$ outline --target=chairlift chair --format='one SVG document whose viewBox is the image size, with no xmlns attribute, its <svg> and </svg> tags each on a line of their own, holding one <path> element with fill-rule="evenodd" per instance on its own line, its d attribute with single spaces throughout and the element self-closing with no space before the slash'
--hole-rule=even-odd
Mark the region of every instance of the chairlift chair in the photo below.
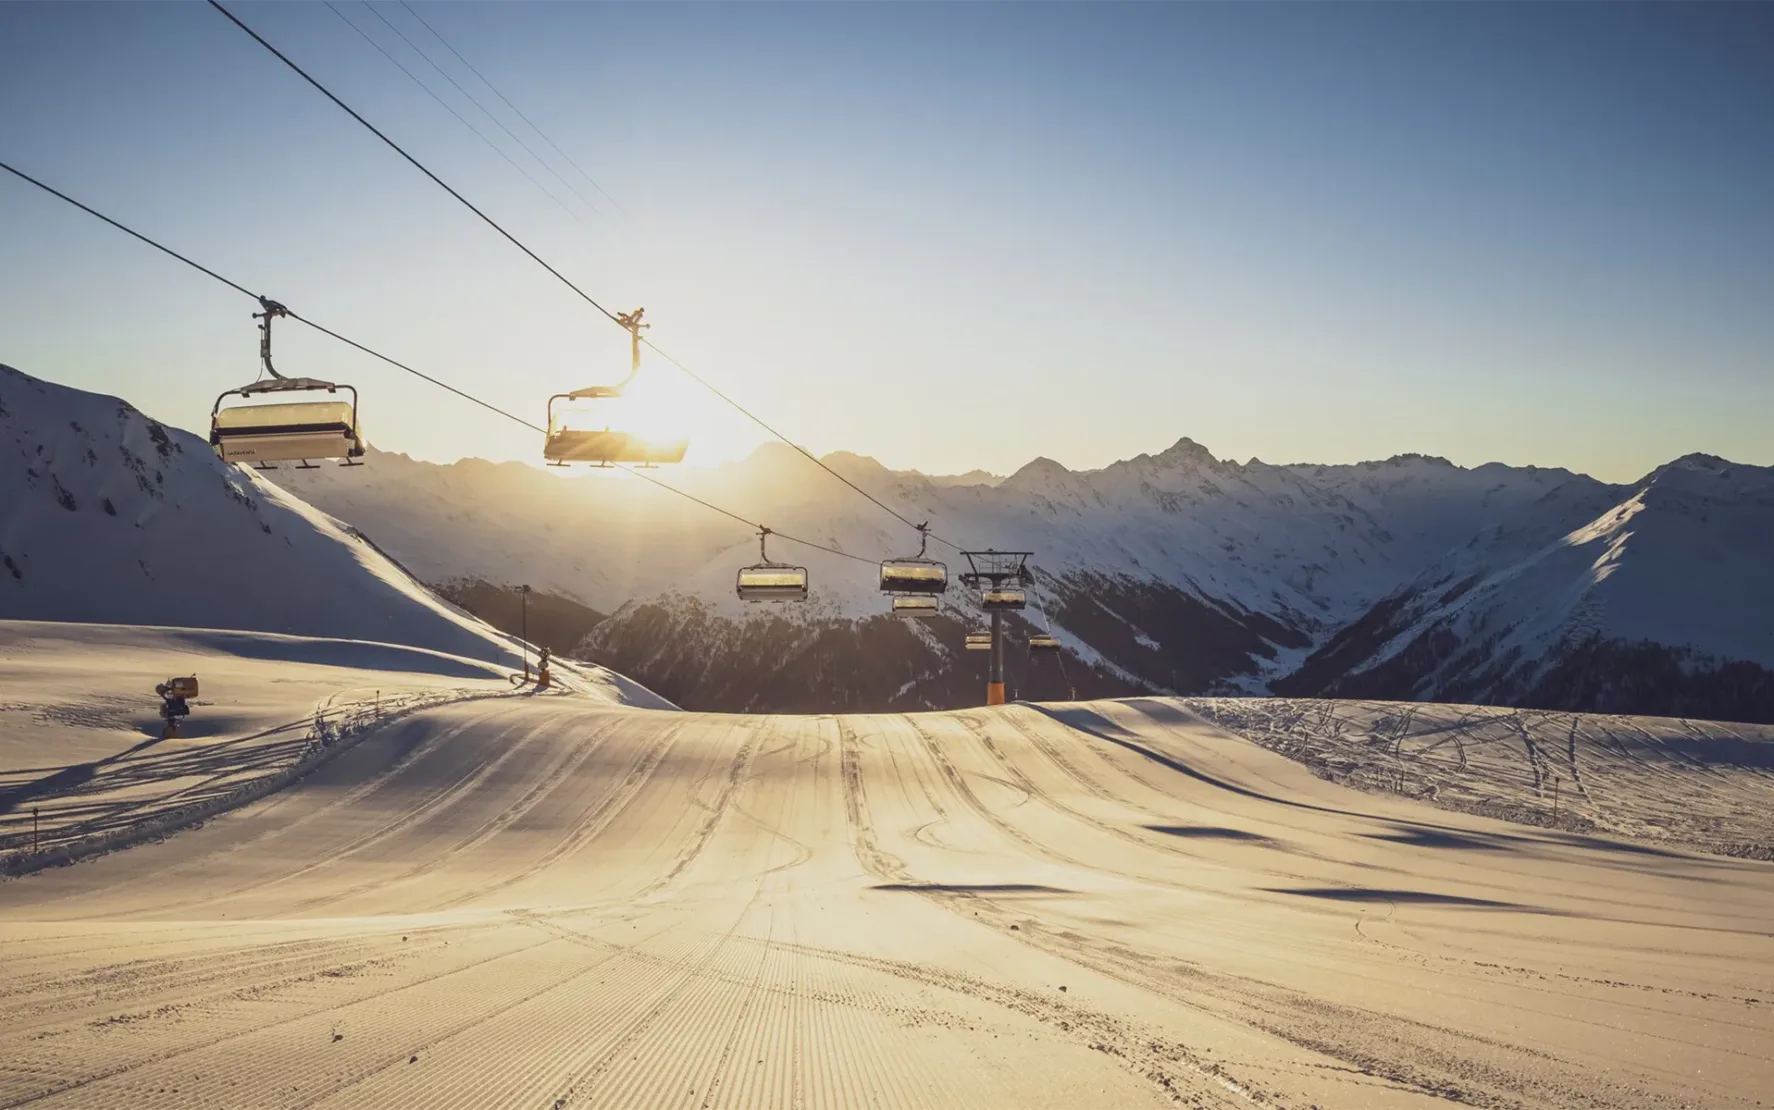
<svg viewBox="0 0 1774 1110">
<path fill-rule="evenodd" d="M 947 591 L 947 569 L 941 562 L 913 560 L 885 560 L 880 566 L 880 592 L 894 594 L 938 595 Z"/>
<path fill-rule="evenodd" d="M 1027 645 L 1031 653 L 1053 653 L 1061 650 L 1061 645 L 1057 638 L 1049 634 L 1033 634 L 1028 637 Z"/>
<path fill-rule="evenodd" d="M 966 650 L 973 651 L 989 651 L 992 647 L 992 632 L 986 631 L 984 632 L 971 632 L 967 634 L 965 645 Z"/>
<path fill-rule="evenodd" d="M 920 549 L 916 556 L 883 561 L 880 565 L 880 592 L 899 595 L 939 595 L 946 592 L 948 577 L 946 564 L 925 557 L 929 528 L 928 522 L 916 526 L 920 534 Z"/>
<path fill-rule="evenodd" d="M 583 412 L 585 406 L 556 408 L 558 402 L 596 401 L 621 402 L 621 387 L 594 386 L 572 392 L 551 396 L 548 408 L 548 431 L 543 456 L 550 465 L 563 466 L 577 462 L 606 467 L 618 463 L 646 466 L 681 462 L 687 450 L 688 439 L 658 440 L 611 428 L 607 422 L 600 428 L 575 428 L 570 424 L 591 414 Z"/>
<path fill-rule="evenodd" d="M 576 461 L 605 467 L 618 463 L 646 466 L 681 462 L 687 450 L 687 439 L 654 439 L 629 431 L 614 430 L 609 423 L 610 417 L 620 415 L 625 389 L 638 373 L 640 365 L 640 332 L 649 326 L 640 322 L 645 309 L 637 309 L 631 313 L 618 313 L 617 320 L 631 335 L 631 371 L 623 381 L 614 385 L 597 385 L 551 396 L 548 403 L 544 458 L 550 465 L 565 466 Z"/>
<path fill-rule="evenodd" d="M 806 602 L 809 592 L 808 573 L 805 567 L 773 562 L 769 560 L 765 546 L 766 539 L 773 531 L 767 527 L 759 529 L 761 563 L 739 569 L 736 580 L 736 593 L 739 598 L 751 602 L 776 601 Z"/>
<path fill-rule="evenodd" d="M 997 587 L 990 587 L 981 590 L 980 599 L 982 609 L 989 612 L 996 611 L 1016 611 L 1026 608 L 1026 594 L 1021 588 Z"/>
<path fill-rule="evenodd" d="M 909 617 L 936 617 L 939 613 L 939 604 L 933 596 L 897 596 L 892 599 L 892 611 L 894 615 Z"/>
<path fill-rule="evenodd" d="M 221 394 L 213 405 L 210 444 L 220 458 L 229 463 L 250 463 L 263 470 L 275 462 L 298 461 L 302 468 L 313 468 L 312 459 L 339 459 L 343 465 L 360 465 L 354 461 L 366 452 L 358 416 L 358 396 L 355 387 L 311 378 L 287 377 L 276 371 L 271 358 L 271 319 L 289 314 L 285 306 L 261 297 L 263 312 L 253 314 L 260 322 L 262 367 L 271 376 Z M 323 392 L 336 395 L 343 389 L 351 399 L 288 401 L 236 405 L 223 409 L 223 402 L 234 395 L 251 401 L 264 396 Z"/>
</svg>

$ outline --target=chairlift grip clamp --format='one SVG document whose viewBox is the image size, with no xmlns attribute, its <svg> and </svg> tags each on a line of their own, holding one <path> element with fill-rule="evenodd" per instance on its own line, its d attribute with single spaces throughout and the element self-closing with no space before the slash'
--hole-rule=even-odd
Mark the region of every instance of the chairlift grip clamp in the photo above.
<svg viewBox="0 0 1774 1110">
<path fill-rule="evenodd" d="M 261 358 L 263 369 L 276 379 L 284 379 L 283 375 L 276 370 L 272 361 L 272 341 L 271 322 L 274 317 L 286 317 L 290 314 L 286 306 L 260 294 L 258 298 L 263 312 L 253 314 L 254 318 L 260 321 L 259 328 L 261 332 Z"/>
<path fill-rule="evenodd" d="M 641 332 L 650 328 L 651 325 L 642 322 L 645 311 L 644 307 L 639 307 L 631 312 L 618 312 L 615 316 L 616 322 L 630 333 L 631 341 L 631 371 L 629 377 L 621 385 L 626 385 L 638 372 L 640 364 L 640 356 Z"/>
</svg>

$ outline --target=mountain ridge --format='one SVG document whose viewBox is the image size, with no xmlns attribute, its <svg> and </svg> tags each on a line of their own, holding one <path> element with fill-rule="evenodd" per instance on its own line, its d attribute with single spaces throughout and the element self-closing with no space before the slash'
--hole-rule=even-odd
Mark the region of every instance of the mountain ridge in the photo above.
<svg viewBox="0 0 1774 1110">
<path fill-rule="evenodd" d="M 1698 674 L 1741 663 L 1759 674 L 1774 656 L 1729 623 L 1733 589 L 1758 613 L 1774 612 L 1756 575 L 1771 470 L 1696 453 L 1670 461 L 1635 483 L 1611 484 L 1565 468 L 1486 463 L 1468 468 L 1426 452 L 1346 464 L 1236 462 L 1184 435 L 1165 449 L 1079 472 L 1041 455 L 994 484 L 951 483 L 845 452 L 828 456 L 829 465 L 908 517 L 959 543 L 1033 550 L 1038 579 L 1031 624 L 1055 632 L 1093 689 L 1109 692 L 1321 694 L 1426 698 L 1459 696 L 1510 704 L 1559 699 L 1553 688 L 1595 682 L 1549 678 L 1582 653 L 1663 654 L 1655 670 Z M 737 504 L 779 529 L 864 558 L 861 564 L 776 542 L 769 553 L 812 568 L 812 599 L 804 608 L 748 607 L 730 595 L 731 573 L 756 558 L 755 539 L 714 521 L 678 565 L 630 576 L 635 588 L 581 646 L 600 660 L 639 670 L 680 702 L 699 704 L 660 674 L 707 675 L 729 670 L 768 684 L 755 661 L 704 648 L 743 642 L 760 650 L 742 627 L 760 620 L 780 630 L 781 646 L 860 628 L 884 609 L 867 560 L 916 551 L 903 527 L 782 446 L 720 471 L 680 471 L 668 480 L 721 505 Z M 1657 557 L 1657 534 L 1676 536 L 1708 506 L 1727 506 L 1746 530 Z M 1628 531 L 1643 532 L 1613 587 L 1581 582 L 1584 569 Z M 902 661 L 910 670 L 971 669 L 979 657 L 914 636 L 925 662 Z M 945 604 L 954 632 L 984 619 L 966 592 L 952 590 Z M 1727 565 L 1728 590 L 1699 597 L 1690 585 Z M 944 682 L 937 700 L 908 692 L 886 703 L 923 708 L 955 695 Z M 1671 609 L 1714 615 L 1695 627 L 1648 616 Z M 653 501 L 628 503 L 629 512 L 662 510 L 670 495 L 651 490 Z M 605 534 L 625 536 L 630 522 L 606 511 Z M 644 646 L 639 624 L 671 642 Z M 932 546 L 931 555 L 959 563 L 957 553 Z M 292 483 L 328 481 L 301 473 Z"/>
</svg>

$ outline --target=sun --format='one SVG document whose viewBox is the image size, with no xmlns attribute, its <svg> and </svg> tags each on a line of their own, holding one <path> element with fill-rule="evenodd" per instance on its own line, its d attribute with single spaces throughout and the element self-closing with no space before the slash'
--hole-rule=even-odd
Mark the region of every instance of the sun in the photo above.
<svg viewBox="0 0 1774 1110">
<path fill-rule="evenodd" d="M 622 399 L 612 404 L 610 425 L 649 440 L 689 439 L 685 462 L 692 464 L 709 465 L 746 456 L 768 437 L 744 416 L 671 367 L 647 366 L 624 388 Z"/>
</svg>

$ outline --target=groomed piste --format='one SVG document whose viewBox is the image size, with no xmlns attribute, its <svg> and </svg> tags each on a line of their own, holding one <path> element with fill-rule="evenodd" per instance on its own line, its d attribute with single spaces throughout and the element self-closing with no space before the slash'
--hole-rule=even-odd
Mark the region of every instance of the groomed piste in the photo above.
<svg viewBox="0 0 1774 1110">
<path fill-rule="evenodd" d="M 638 709 L 613 696 L 493 693 L 493 680 L 408 670 L 409 686 L 486 693 L 388 720 L 282 791 L 166 839 L 0 883 L 0 1106 L 879 1107 L 1204 1106 L 1755 1107 L 1774 1077 L 1774 866 L 1652 843 L 1490 819 L 1336 785 L 1166 699 L 1008 707 L 905 716 L 725 716 Z M 1767 803 L 1768 777 L 1741 756 L 1769 742 L 1755 734 L 1717 766 L 1691 766 L 1734 804 Z M 1602 797 L 1618 785 L 1599 761 L 1584 788 Z"/>
</svg>

